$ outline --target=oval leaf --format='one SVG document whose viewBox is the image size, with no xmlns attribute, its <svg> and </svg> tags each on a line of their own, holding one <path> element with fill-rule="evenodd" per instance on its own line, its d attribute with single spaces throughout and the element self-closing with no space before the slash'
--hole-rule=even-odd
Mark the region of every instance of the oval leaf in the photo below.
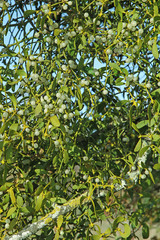
<svg viewBox="0 0 160 240">
<path fill-rule="evenodd" d="M 160 163 L 158 163 L 154 165 L 153 168 L 158 171 L 160 170 Z"/>
<path fill-rule="evenodd" d="M 60 123 L 56 115 L 55 115 L 51 117 L 50 120 L 53 126 L 58 127 L 60 126 Z"/>
<path fill-rule="evenodd" d="M 39 113 L 42 111 L 42 107 L 40 103 L 36 106 L 35 110 L 35 114 L 36 116 L 40 114 Z"/>
</svg>

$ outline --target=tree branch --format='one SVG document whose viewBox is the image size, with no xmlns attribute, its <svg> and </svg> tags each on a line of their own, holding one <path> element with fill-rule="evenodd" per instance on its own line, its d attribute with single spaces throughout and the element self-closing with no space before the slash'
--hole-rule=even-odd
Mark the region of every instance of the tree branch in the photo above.
<svg viewBox="0 0 160 240">
<path fill-rule="evenodd" d="M 74 199 L 69 201 L 63 205 L 62 206 L 58 205 L 55 206 L 54 210 L 38 221 L 28 225 L 22 230 L 16 234 L 15 234 L 11 236 L 6 236 L 2 239 L 7 240 L 16 240 L 25 239 L 34 234 L 47 225 L 53 220 L 56 219 L 59 215 L 63 215 L 71 211 L 78 206 L 82 204 L 82 205 L 90 201 L 90 198 L 88 196 L 88 191 L 78 197 Z M 81 201 L 82 198 L 82 203 Z"/>
</svg>

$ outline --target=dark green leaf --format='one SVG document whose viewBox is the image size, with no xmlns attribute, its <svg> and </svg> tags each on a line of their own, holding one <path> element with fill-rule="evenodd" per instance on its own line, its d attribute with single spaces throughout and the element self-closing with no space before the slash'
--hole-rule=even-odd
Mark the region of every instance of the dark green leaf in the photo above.
<svg viewBox="0 0 160 240">
<path fill-rule="evenodd" d="M 35 13 L 37 11 L 33 10 L 26 10 L 24 13 L 24 18 L 26 18 L 31 15 Z"/>
<path fill-rule="evenodd" d="M 149 228 L 147 224 L 145 223 L 144 222 L 142 229 L 142 235 L 144 239 L 147 239 L 149 236 Z"/>
</svg>

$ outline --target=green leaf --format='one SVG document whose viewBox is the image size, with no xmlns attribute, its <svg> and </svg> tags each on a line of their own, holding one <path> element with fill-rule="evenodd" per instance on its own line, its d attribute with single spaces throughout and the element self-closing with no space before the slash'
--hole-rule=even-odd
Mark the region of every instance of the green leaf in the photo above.
<svg viewBox="0 0 160 240">
<path fill-rule="evenodd" d="M 43 191 L 38 197 L 35 202 L 36 202 L 35 205 L 35 211 L 39 211 L 42 205 L 43 199 Z"/>
<path fill-rule="evenodd" d="M 38 15 L 36 23 L 36 28 L 39 28 L 41 17 L 38 13 Z M 28 54 L 27 53 L 27 55 L 28 55 Z"/>
<path fill-rule="evenodd" d="M 63 86 L 62 89 L 64 92 L 68 93 L 68 87 L 67 86 Z"/>
<path fill-rule="evenodd" d="M 84 47 L 86 44 L 86 38 L 83 34 L 82 37 L 82 41 Z"/>
<path fill-rule="evenodd" d="M 142 148 L 139 152 L 139 157 L 142 157 L 145 152 L 147 151 L 150 146 L 146 146 Z"/>
<path fill-rule="evenodd" d="M 23 203 L 23 198 L 21 196 L 17 196 L 17 203 L 18 207 L 22 207 Z"/>
<path fill-rule="evenodd" d="M 54 30 L 54 36 L 58 36 L 61 31 L 61 30 L 57 28 L 57 29 Z"/>
<path fill-rule="evenodd" d="M 114 5 L 116 8 L 118 4 L 118 0 L 114 0 Z"/>
<path fill-rule="evenodd" d="M 8 163 L 12 163 L 13 161 L 12 157 L 13 155 L 13 145 L 11 144 L 9 145 L 8 145 L 7 149 L 5 151 L 5 158 L 7 162 Z"/>
<path fill-rule="evenodd" d="M 132 114 L 135 107 L 136 106 L 132 105 L 129 111 L 129 119 L 131 127 L 132 125 L 132 118 L 133 120 Z"/>
<path fill-rule="evenodd" d="M 8 212 L 7 214 L 7 218 L 13 214 L 16 210 L 16 207 L 11 207 Z"/>
<path fill-rule="evenodd" d="M 40 114 L 39 113 L 43 112 L 42 111 L 42 107 L 40 103 L 39 102 L 35 109 L 35 114 L 36 116 Z"/>
<path fill-rule="evenodd" d="M 82 101 L 82 96 L 80 88 L 77 86 L 76 97 L 77 95 L 79 108 L 81 110 L 83 106 Z"/>
<path fill-rule="evenodd" d="M 118 224 L 123 222 L 124 221 L 124 217 L 122 216 L 120 216 L 116 218 L 113 223 L 113 229 L 115 230 L 117 228 Z"/>
<path fill-rule="evenodd" d="M 160 88 L 157 89 L 152 92 L 151 93 L 152 96 L 155 96 L 156 94 L 160 94 Z"/>
<path fill-rule="evenodd" d="M 84 65 L 84 59 L 85 61 L 84 56 L 85 55 L 82 55 L 79 61 L 78 67 L 78 71 L 79 70 L 83 69 Z"/>
<path fill-rule="evenodd" d="M 28 189 L 30 192 L 31 193 L 33 193 L 33 185 L 31 181 L 27 181 L 27 185 Z"/>
<path fill-rule="evenodd" d="M 117 29 L 119 35 L 122 30 L 123 23 L 121 21 L 119 22 L 118 23 L 118 28 Z"/>
<path fill-rule="evenodd" d="M 65 150 L 63 152 L 64 163 L 67 163 L 69 159 L 68 152 L 69 151 Z"/>
<path fill-rule="evenodd" d="M 93 235 L 92 238 L 94 240 L 99 240 L 101 238 L 101 234 L 99 235 Z"/>
<path fill-rule="evenodd" d="M 134 125 L 136 124 L 132 122 L 132 125 L 133 129 L 139 133 L 140 133 L 136 125 Z"/>
<path fill-rule="evenodd" d="M 13 230 L 13 229 L 17 223 L 17 218 L 16 218 L 12 219 L 12 220 L 9 225 L 9 230 Z"/>
<path fill-rule="evenodd" d="M 31 15 L 37 12 L 35 11 L 37 10 L 26 10 L 24 13 L 24 18 L 26 18 Z"/>
<path fill-rule="evenodd" d="M 152 174 L 150 170 L 149 173 L 151 179 L 154 184 L 155 184 L 155 182 Z"/>
<path fill-rule="evenodd" d="M 122 83 L 123 79 L 124 78 L 117 78 L 115 82 L 115 85 L 118 86 L 124 85 L 123 81 Z"/>
<path fill-rule="evenodd" d="M 144 222 L 142 229 L 142 235 L 144 239 L 147 239 L 149 236 L 149 228 L 147 224 L 145 223 Z"/>
<path fill-rule="evenodd" d="M 142 142 L 141 138 L 140 138 L 134 149 L 135 152 L 138 152 L 140 150 L 142 143 Z"/>
<path fill-rule="evenodd" d="M 157 45 L 156 40 L 155 40 L 152 47 L 152 53 L 155 59 L 158 59 L 159 57 L 158 49 Z"/>
<path fill-rule="evenodd" d="M 79 116 L 80 114 L 80 113 L 76 108 L 75 112 L 75 116 Z"/>
<path fill-rule="evenodd" d="M 158 134 L 154 134 L 152 137 L 153 141 L 158 141 L 160 139 L 160 135 Z"/>
<path fill-rule="evenodd" d="M 129 237 L 131 233 L 130 226 L 128 224 L 124 224 L 124 233 L 120 231 L 120 233 L 121 237 L 125 238 Z"/>
<path fill-rule="evenodd" d="M 18 123 L 13 123 L 10 127 L 10 131 L 17 131 L 18 127 Z"/>
<path fill-rule="evenodd" d="M 109 63 L 109 65 L 110 67 L 115 69 L 121 72 L 121 68 L 115 63 Z"/>
<path fill-rule="evenodd" d="M 44 29 L 44 25 L 46 21 L 47 17 L 47 15 L 44 15 L 41 20 L 40 25 L 41 23 L 41 29 L 43 30 Z"/>
<path fill-rule="evenodd" d="M 152 107 L 151 103 L 150 103 L 147 110 L 147 113 L 149 121 L 149 127 L 151 123 L 152 112 L 151 114 L 152 108 Z"/>
<path fill-rule="evenodd" d="M 56 115 L 55 115 L 51 117 L 50 120 L 53 126 L 58 127 L 60 126 L 60 123 Z"/>
<path fill-rule="evenodd" d="M 128 158 L 128 162 L 133 165 L 134 163 L 133 164 L 133 159 L 131 155 L 129 155 Z"/>
<path fill-rule="evenodd" d="M 57 221 L 57 225 L 60 230 L 60 228 L 63 222 L 63 215 L 59 215 Z"/>
<path fill-rule="evenodd" d="M 15 204 L 16 203 L 16 199 L 14 193 L 12 186 L 8 191 L 11 199 L 12 204 Z"/>
<path fill-rule="evenodd" d="M 110 235 L 112 231 L 111 228 L 107 228 L 107 230 L 103 233 L 108 236 Z"/>
<path fill-rule="evenodd" d="M 22 69 L 18 69 L 16 72 L 16 75 L 20 76 L 24 76 L 27 77 L 27 73 L 23 70 Z"/>
<path fill-rule="evenodd" d="M 92 182 L 90 182 L 89 193 L 90 196 L 94 195 L 93 194 L 93 186 Z"/>
<path fill-rule="evenodd" d="M 158 164 L 154 164 L 153 168 L 158 171 L 160 170 L 160 163 L 156 163 Z"/>
<path fill-rule="evenodd" d="M 155 24 L 160 25 L 160 15 L 156 16 L 155 15 L 154 20 Z"/>
<path fill-rule="evenodd" d="M 63 204 L 67 202 L 67 200 L 63 198 L 57 197 L 53 198 L 50 200 L 53 202 L 57 201 L 55 202 L 58 204 Z"/>
<path fill-rule="evenodd" d="M 14 184 L 10 182 L 6 182 L 5 184 L 0 187 L 0 191 L 5 191 L 13 185 Z"/>
<path fill-rule="evenodd" d="M 38 187 L 35 192 L 35 195 L 40 195 L 40 194 L 42 191 L 43 190 L 43 186 L 41 185 L 39 186 Z"/>
<path fill-rule="evenodd" d="M 61 76 L 61 72 L 60 70 L 57 74 L 56 79 L 58 82 L 60 80 Z"/>
<path fill-rule="evenodd" d="M 16 97 L 12 94 L 11 96 L 10 94 L 10 99 L 11 99 L 14 107 L 16 110 L 17 102 Z"/>
<path fill-rule="evenodd" d="M 29 208 L 23 207 L 22 208 L 21 206 L 20 211 L 27 214 L 30 213 Z"/>
<path fill-rule="evenodd" d="M 154 16 L 158 16 L 158 6 L 155 0 L 154 5 Z"/>
<path fill-rule="evenodd" d="M 0 134 L 3 134 L 8 124 L 6 124 L 4 123 L 0 129 Z"/>
<path fill-rule="evenodd" d="M 138 129 L 142 128 L 148 124 L 148 120 L 145 120 L 141 121 L 138 123 L 136 125 Z"/>
</svg>

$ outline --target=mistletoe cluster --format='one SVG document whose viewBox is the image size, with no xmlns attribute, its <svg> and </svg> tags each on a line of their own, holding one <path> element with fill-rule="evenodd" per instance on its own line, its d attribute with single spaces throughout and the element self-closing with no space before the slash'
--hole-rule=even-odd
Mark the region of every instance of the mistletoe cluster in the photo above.
<svg viewBox="0 0 160 240">
<path fill-rule="evenodd" d="M 160 100 L 159 95 L 160 80 L 159 65 L 159 37 L 160 27 L 159 3 L 154 0 L 115 1 L 99 0 L 81 0 L 69 1 L 63 0 L 45 1 L 11 0 L 9 1 L 0 1 L 0 59 L 1 63 L 0 71 L 0 192 L 2 199 L 0 206 L 0 236 L 9 239 L 54 239 L 94 239 L 109 238 L 119 232 L 121 238 L 131 239 L 136 236 L 136 229 L 143 225 L 143 236 L 148 237 L 148 227 L 146 223 L 151 216 L 157 220 L 159 205 L 153 186 L 158 184 L 157 172 L 160 168 L 159 147 L 160 140 L 159 121 Z M 40 220 L 52 211 L 55 204 L 66 204 L 76 196 L 82 196 L 74 208 L 66 211 L 63 217 L 57 214 L 57 228 L 54 216 L 48 225 Z M 97 228 L 96 221 L 109 221 L 109 228 L 103 233 Z M 23 228 L 29 224 L 32 227 L 23 232 Z M 32 229 L 37 224 L 43 224 L 43 227 Z M 14 235 L 20 231 L 22 235 Z M 86 202 L 82 204 L 84 198 Z"/>
</svg>

